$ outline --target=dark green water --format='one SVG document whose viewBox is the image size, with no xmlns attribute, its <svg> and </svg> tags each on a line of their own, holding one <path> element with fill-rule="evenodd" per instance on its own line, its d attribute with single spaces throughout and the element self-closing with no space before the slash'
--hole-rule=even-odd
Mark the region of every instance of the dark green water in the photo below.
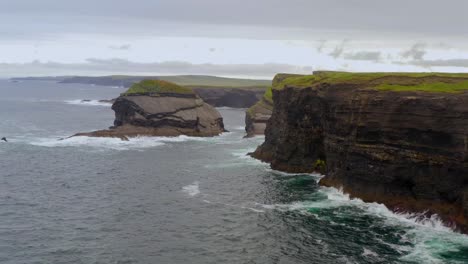
<svg viewBox="0 0 468 264">
<path fill-rule="evenodd" d="M 244 155 L 262 142 L 263 138 L 243 139 L 243 110 L 220 109 L 230 132 L 216 138 L 198 139 L 185 137 L 171 138 L 139 138 L 124 142 L 114 139 L 75 138 L 62 141 L 56 139 L 79 132 L 103 128 L 113 123 L 113 114 L 109 106 L 96 104 L 80 104 L 78 99 L 102 99 L 115 97 L 122 89 L 76 85 L 62 85 L 46 82 L 10 83 L 0 80 L 0 136 L 6 136 L 11 141 L 0 145 L 0 263 L 14 264 L 21 263 L 468 263 L 468 237 L 451 231 L 435 218 L 416 222 L 417 216 L 393 214 L 383 206 L 350 199 L 338 190 L 317 186 L 318 175 L 294 175 L 273 171 L 268 166 Z"/>
</svg>

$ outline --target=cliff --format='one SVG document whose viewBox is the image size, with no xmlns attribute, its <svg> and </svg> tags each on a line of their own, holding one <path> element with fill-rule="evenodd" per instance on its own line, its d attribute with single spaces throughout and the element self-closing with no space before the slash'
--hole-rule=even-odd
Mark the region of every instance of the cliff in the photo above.
<svg viewBox="0 0 468 264">
<path fill-rule="evenodd" d="M 428 73 L 409 74 L 399 73 L 364 73 L 358 74 L 335 72 L 319 72 L 309 76 L 286 78 L 273 87 L 274 110 L 267 124 L 265 142 L 251 155 L 271 164 L 274 169 L 292 172 L 307 172 L 320 171 L 326 175 L 320 180 L 320 185 L 341 188 L 353 197 L 358 197 L 368 202 L 380 202 L 397 211 L 424 212 L 428 214 L 437 214 L 447 223 L 455 226 L 462 232 L 468 233 L 468 75 Z"/>
<path fill-rule="evenodd" d="M 252 137 L 258 135 L 264 135 L 266 124 L 270 118 L 272 114 L 273 106 L 272 91 L 272 87 L 268 87 L 258 102 L 249 108 L 246 112 L 245 119 L 245 123 L 246 137 Z M 300 77 L 304 75 L 288 74 L 277 74 L 273 80 L 272 85 L 276 86 L 280 83 L 285 79 L 291 77 Z"/>
<path fill-rule="evenodd" d="M 191 89 L 179 86 L 168 82 L 156 80 L 145 80 L 132 86 L 128 91 L 115 100 L 111 108 L 115 111 L 115 117 L 114 126 L 107 130 L 103 130 L 86 133 L 79 133 L 74 136 L 111 137 L 117 137 L 123 139 L 136 136 L 177 136 L 181 135 L 196 136 L 215 136 L 225 131 L 222 117 L 217 110 L 207 104 L 194 93 Z"/>
</svg>

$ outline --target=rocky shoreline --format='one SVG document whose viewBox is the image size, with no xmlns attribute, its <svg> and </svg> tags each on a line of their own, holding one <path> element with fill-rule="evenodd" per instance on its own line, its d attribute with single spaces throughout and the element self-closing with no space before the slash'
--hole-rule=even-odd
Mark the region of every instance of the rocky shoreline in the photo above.
<svg viewBox="0 0 468 264">
<path fill-rule="evenodd" d="M 393 210 L 437 214 L 448 224 L 463 232 L 468 234 L 468 92 L 462 89 L 458 92 L 418 91 L 417 87 L 426 87 L 432 83 L 441 83 L 449 87 L 468 80 L 467 76 L 437 76 L 433 75 L 411 76 L 389 75 L 363 76 L 348 76 L 342 81 L 334 75 L 326 75 L 322 77 L 306 77 L 286 80 L 273 90 L 274 106 L 272 116 L 267 123 L 265 142 L 251 155 L 263 161 L 269 162 L 274 169 L 290 172 L 321 172 L 326 175 L 319 183 L 324 186 L 340 188 L 353 197 L 360 198 L 367 202 L 383 203 Z M 389 85 L 401 90 L 379 89 Z"/>
</svg>

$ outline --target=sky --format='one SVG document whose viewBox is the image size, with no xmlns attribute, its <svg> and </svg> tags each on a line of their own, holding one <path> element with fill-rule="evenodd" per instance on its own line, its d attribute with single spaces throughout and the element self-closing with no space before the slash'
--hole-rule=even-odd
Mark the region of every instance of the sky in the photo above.
<svg viewBox="0 0 468 264">
<path fill-rule="evenodd" d="M 114 74 L 151 75 L 196 74 L 269 79 L 279 72 L 308 74 L 315 70 L 369 71 L 468 72 L 468 0 L 394 0 L 390 1 L 370 0 L 145 0 L 120 0 L 0 0 L 0 77 L 32 76 L 85 75 L 93 76 Z"/>
</svg>

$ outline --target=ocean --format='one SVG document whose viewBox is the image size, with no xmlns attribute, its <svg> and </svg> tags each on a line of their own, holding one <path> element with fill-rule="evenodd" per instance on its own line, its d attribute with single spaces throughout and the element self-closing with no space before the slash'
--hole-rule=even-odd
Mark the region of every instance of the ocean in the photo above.
<svg viewBox="0 0 468 264">
<path fill-rule="evenodd" d="M 468 236 L 456 233 L 441 223 L 437 217 L 423 218 L 419 215 L 391 213 L 385 206 L 350 198 L 340 190 L 318 186 L 319 174 L 288 174 L 272 170 L 269 166 L 245 155 L 262 143 L 263 137 L 244 139 L 244 109 L 219 108 L 229 132 L 213 138 L 194 138 L 182 136 L 173 138 L 153 137 L 134 138 L 127 142 L 116 139 L 78 137 L 65 139 L 76 133 L 106 128 L 113 124 L 113 112 L 108 104 L 97 100 L 116 98 L 124 88 L 58 83 L 43 81 L 10 82 L 0 79 L 0 137 L 6 137 L 9 142 L 0 144 L 0 263 L 10 264 L 29 263 L 282 263 L 468 263 Z M 82 99 L 92 100 L 83 104 Z"/>
</svg>

